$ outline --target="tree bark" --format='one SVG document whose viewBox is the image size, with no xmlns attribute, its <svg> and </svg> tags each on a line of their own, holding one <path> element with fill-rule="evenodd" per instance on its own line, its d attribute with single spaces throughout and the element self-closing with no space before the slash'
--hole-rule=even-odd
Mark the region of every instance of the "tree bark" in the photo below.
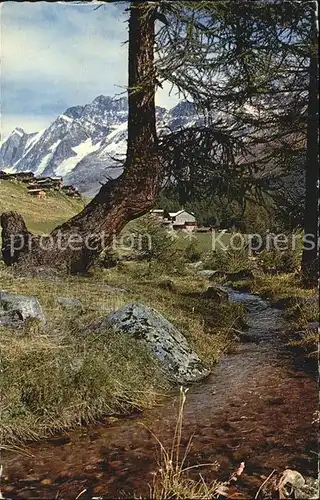
<svg viewBox="0 0 320 500">
<path fill-rule="evenodd" d="M 306 182 L 304 228 L 305 238 L 314 245 L 310 248 L 311 244 L 305 242 L 303 251 L 301 268 L 304 281 L 312 285 L 317 283 L 318 277 L 318 249 L 319 227 L 319 214 L 318 210 L 319 196 L 319 133 L 318 129 L 319 107 L 319 94 L 318 86 L 319 82 L 318 43 L 318 26 L 317 3 L 314 1 L 314 6 L 312 34 L 312 42 L 309 70 L 308 122 L 307 131 L 307 157 Z"/>
<path fill-rule="evenodd" d="M 118 234 L 128 221 L 145 213 L 151 208 L 162 182 L 162 169 L 158 154 L 155 108 L 155 69 L 154 64 L 155 22 L 156 6 L 147 2 L 131 2 L 129 25 L 129 73 L 128 104 L 129 108 L 127 153 L 123 173 L 117 178 L 103 185 L 96 197 L 78 214 L 54 230 L 47 239 L 35 237 L 28 232 L 21 216 L 12 212 L 2 214 L 3 241 L 2 250 L 6 265 L 17 264 L 27 266 L 48 266 L 75 273 L 84 272 L 90 267 L 101 250 L 111 244 L 115 234 Z M 12 241 L 20 241 L 24 237 L 24 245 L 12 245 Z"/>
</svg>

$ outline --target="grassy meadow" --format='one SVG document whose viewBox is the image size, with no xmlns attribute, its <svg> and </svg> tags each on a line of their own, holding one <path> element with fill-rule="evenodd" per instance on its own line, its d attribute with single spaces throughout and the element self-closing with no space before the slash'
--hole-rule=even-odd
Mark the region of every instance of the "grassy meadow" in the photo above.
<svg viewBox="0 0 320 500">
<path fill-rule="evenodd" d="M 213 250 L 214 244 L 215 233 L 194 233 L 188 234 L 182 231 L 177 231 L 176 245 L 178 249 L 184 250 L 191 244 L 197 248 L 201 254 L 205 254 L 209 253 Z M 222 232 L 224 233 L 220 236 L 216 246 L 219 250 L 219 241 L 223 245 L 228 246 L 231 234 L 227 232 Z M 217 236 L 218 234 L 221 232 L 217 232 Z"/>
<path fill-rule="evenodd" d="M 80 211 L 84 206 L 84 201 L 77 199 L 73 199 L 65 195 L 61 192 L 48 192 L 46 200 L 40 200 L 29 195 L 25 184 L 7 180 L 0 180 L 0 214 L 5 211 L 16 211 L 22 215 L 26 222 L 28 229 L 32 232 L 41 234 L 45 234 L 49 232 L 57 226 Z"/>
</svg>

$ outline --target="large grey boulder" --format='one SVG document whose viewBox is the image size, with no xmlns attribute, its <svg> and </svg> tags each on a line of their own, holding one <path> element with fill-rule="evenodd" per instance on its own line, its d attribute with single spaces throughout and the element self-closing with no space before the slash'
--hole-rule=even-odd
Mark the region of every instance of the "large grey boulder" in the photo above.
<svg viewBox="0 0 320 500">
<path fill-rule="evenodd" d="M 0 310 L 0 327 L 2 326 L 6 326 L 10 327 L 18 324 L 22 324 L 22 322 L 18 314 L 17 314 L 13 312 L 2 313 Z"/>
<path fill-rule="evenodd" d="M 37 297 L 20 295 L 10 292 L 0 291 L 0 316 L 1 320 L 0 324 L 7 325 L 18 320 L 24 321 L 30 318 L 38 319 L 43 325 L 46 321 L 46 320 Z"/>
<path fill-rule="evenodd" d="M 103 320 L 104 326 L 108 326 L 127 333 L 147 346 L 160 362 L 161 365 L 171 380 L 180 384 L 187 384 L 198 381 L 208 376 L 210 372 L 203 364 L 198 356 L 191 348 L 186 339 L 175 326 L 159 313 L 153 309 L 144 305 L 136 303 L 130 303 L 119 309 Z"/>
</svg>

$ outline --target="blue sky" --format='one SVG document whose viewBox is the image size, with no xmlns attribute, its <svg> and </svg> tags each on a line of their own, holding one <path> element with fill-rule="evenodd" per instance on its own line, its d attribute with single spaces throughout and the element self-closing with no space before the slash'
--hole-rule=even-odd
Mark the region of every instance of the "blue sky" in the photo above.
<svg viewBox="0 0 320 500">
<path fill-rule="evenodd" d="M 128 35 L 126 2 L 120 2 L 97 9 L 92 5 L 82 5 L 40 2 L 34 3 L 5 2 L 1 7 L 1 55 L 2 59 L 1 72 L 1 134 L 3 138 L 16 126 L 21 126 L 28 132 L 37 131 L 49 125 L 52 120 L 69 106 L 89 103 L 99 94 L 112 95 L 123 93 L 127 82 L 127 39 Z M 178 101 L 177 96 L 168 96 L 169 85 L 164 85 L 164 89 L 157 93 L 157 104 L 170 107 Z"/>
</svg>

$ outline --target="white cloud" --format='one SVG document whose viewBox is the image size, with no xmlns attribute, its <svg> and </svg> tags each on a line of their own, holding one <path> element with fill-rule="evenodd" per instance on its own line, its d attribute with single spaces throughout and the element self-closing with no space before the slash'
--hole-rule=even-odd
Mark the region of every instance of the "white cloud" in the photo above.
<svg viewBox="0 0 320 500">
<path fill-rule="evenodd" d="M 16 8 L 11 7 L 9 19 L 4 18 L 2 33 L 2 73 L 5 80 L 22 82 L 27 86 L 37 80 L 53 86 L 60 86 L 64 88 L 67 95 L 77 95 L 85 97 L 89 92 L 93 97 L 99 93 L 109 93 L 113 88 L 116 93 L 116 85 L 124 85 L 126 81 L 127 61 L 126 63 L 127 48 L 120 43 L 125 40 L 126 34 L 122 20 L 104 15 L 106 21 L 103 35 L 97 27 L 101 20 L 97 18 L 97 12 L 87 9 L 86 15 L 81 14 L 71 7 L 67 8 L 62 5 L 54 6 L 61 11 L 61 16 L 65 15 L 63 21 L 52 22 L 49 26 L 43 23 L 31 23 L 26 13 L 26 19 L 12 15 L 21 5 L 12 3 Z M 29 3 L 25 12 L 32 12 L 34 5 Z M 1 8 L 5 13 L 7 9 Z"/>
</svg>

